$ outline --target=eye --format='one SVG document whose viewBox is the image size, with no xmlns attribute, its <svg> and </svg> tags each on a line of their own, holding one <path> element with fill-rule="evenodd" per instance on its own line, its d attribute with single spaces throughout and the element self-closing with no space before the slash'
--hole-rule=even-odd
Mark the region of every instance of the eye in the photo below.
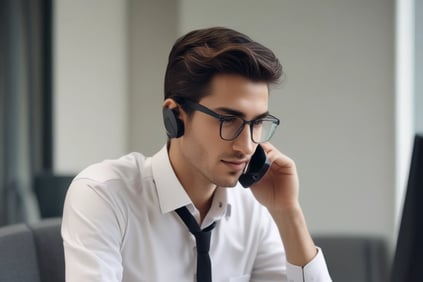
<svg viewBox="0 0 423 282">
<path fill-rule="evenodd" d="M 264 122 L 264 120 L 262 119 L 256 119 L 258 120 L 254 120 L 253 123 L 254 126 L 261 126 Z"/>
<path fill-rule="evenodd" d="M 239 122 L 239 118 L 238 118 L 234 116 L 222 116 L 221 120 L 222 120 L 223 123 L 228 124 L 235 123 Z"/>
</svg>

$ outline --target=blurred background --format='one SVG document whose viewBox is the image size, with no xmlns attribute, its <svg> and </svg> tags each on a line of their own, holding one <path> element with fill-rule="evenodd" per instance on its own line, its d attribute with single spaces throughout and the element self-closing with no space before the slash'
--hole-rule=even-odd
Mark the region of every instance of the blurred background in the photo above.
<svg viewBox="0 0 423 282">
<path fill-rule="evenodd" d="M 255 1 L 251 0 L 213 1 L 180 0 L 176 1 L 118 0 L 1 0 L 0 17 L 0 226 L 22 221 L 28 222 L 55 215 L 61 207 L 66 188 L 72 177 L 89 164 L 135 151 L 151 156 L 165 144 L 166 138 L 162 123 L 163 78 L 169 52 L 176 38 L 193 29 L 214 26 L 226 26 L 245 33 L 274 51 L 284 67 L 285 75 L 282 83 L 271 89 L 270 112 L 282 120 L 272 143 L 296 161 L 300 175 L 301 201 L 312 234 L 345 234 L 378 236 L 393 247 L 408 172 L 410 151 L 415 132 L 423 132 L 423 0 L 381 0 Z"/>
</svg>

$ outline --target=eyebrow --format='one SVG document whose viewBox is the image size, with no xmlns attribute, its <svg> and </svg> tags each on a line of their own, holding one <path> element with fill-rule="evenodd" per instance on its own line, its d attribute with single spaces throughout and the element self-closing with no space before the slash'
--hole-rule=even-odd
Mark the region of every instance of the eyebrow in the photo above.
<svg viewBox="0 0 423 282">
<path fill-rule="evenodd" d="M 222 112 L 223 112 L 226 114 L 236 116 L 243 118 L 245 118 L 245 114 L 242 112 L 233 109 L 222 107 L 220 107 L 215 110 Z M 261 118 L 263 118 L 269 115 L 269 111 L 265 111 L 267 112 L 260 114 L 252 119 L 253 120 Z"/>
</svg>

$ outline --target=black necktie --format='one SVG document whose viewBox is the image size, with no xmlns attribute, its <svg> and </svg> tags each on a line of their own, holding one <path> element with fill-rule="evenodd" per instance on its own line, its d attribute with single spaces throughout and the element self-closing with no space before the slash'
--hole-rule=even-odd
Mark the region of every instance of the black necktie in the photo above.
<svg viewBox="0 0 423 282">
<path fill-rule="evenodd" d="M 215 227 L 216 223 L 214 222 L 209 226 L 202 230 L 195 219 L 186 207 L 182 207 L 175 210 L 178 215 L 179 215 L 186 225 L 191 233 L 195 236 L 196 241 L 197 257 L 197 282 L 212 282 L 211 267 L 211 261 L 209 255 L 210 242 L 211 234 L 211 230 Z"/>
</svg>

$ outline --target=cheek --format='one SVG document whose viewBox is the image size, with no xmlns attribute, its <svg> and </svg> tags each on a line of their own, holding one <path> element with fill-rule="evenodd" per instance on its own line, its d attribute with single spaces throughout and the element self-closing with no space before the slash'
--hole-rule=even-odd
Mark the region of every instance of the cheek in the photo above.
<svg viewBox="0 0 423 282">
<path fill-rule="evenodd" d="M 187 129 L 185 137 L 187 142 L 186 146 L 189 151 L 191 151 L 190 155 L 195 158 L 201 162 L 214 162 L 214 158 L 218 157 L 221 153 L 222 145 L 223 140 L 220 139 L 219 134 L 219 126 L 215 124 L 205 123 L 192 123 Z"/>
<path fill-rule="evenodd" d="M 191 122 L 186 129 L 186 133 L 189 138 L 193 138 L 195 142 L 196 141 L 204 144 L 205 143 L 211 144 L 218 143 L 220 139 L 219 130 L 219 124 L 214 120 L 198 119 Z"/>
</svg>

